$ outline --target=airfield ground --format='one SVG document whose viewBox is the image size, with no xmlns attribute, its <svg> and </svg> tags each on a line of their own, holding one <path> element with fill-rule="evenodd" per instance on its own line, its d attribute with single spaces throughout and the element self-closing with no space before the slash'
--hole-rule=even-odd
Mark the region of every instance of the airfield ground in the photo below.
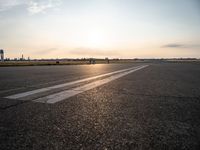
<svg viewBox="0 0 200 150">
<path fill-rule="evenodd" d="M 63 149 L 145 149 L 190 149 L 195 150 L 200 148 L 200 62 L 165 62 L 157 63 L 134 63 L 112 64 L 81 65 L 57 66 L 38 66 L 16 67 L 0 67 L 0 149 L 5 150 L 12 150 L 50 149 L 54 150 Z M 51 89 L 48 87 L 54 87 L 62 84 L 98 76 L 103 74 L 106 76 L 102 76 L 74 84 L 58 87 Z M 44 89 L 49 90 L 25 96 L 26 91 L 34 91 L 37 89 Z M 48 99 L 61 100 L 54 103 L 49 103 Z M 138 70 L 136 69 L 142 66 L 147 66 Z M 21 94 L 21 96 L 17 98 L 16 94 Z M 87 88 L 89 84 L 93 88 Z M 34 100 L 41 98 L 39 102 Z M 123 70 L 128 68 L 132 68 L 129 70 Z M 50 96 L 55 94 L 57 97 Z M 101 85 L 102 81 L 106 83 Z M 59 92 L 62 97 L 59 97 Z M 73 93 L 71 97 L 69 95 Z"/>
</svg>

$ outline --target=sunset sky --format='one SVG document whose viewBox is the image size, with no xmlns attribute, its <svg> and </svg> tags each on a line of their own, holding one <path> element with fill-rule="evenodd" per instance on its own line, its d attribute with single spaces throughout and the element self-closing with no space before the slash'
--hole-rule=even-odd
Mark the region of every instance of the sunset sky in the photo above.
<svg viewBox="0 0 200 150">
<path fill-rule="evenodd" d="M 25 57 L 38 58 L 73 58 L 94 57 L 103 58 L 107 57 L 112 58 L 154 58 L 185 57 L 195 57 L 200 58 L 200 0 L 0 0 L 0 49 L 5 49 L 5 57 L 16 58 L 24 54 Z"/>
</svg>

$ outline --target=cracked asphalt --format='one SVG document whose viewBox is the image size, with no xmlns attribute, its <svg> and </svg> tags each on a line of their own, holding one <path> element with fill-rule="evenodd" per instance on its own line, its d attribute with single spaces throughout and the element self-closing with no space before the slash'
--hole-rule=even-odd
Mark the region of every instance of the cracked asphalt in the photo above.
<svg viewBox="0 0 200 150">
<path fill-rule="evenodd" d="M 12 94 L 63 83 L 114 71 L 140 65 L 139 63 L 129 64 L 116 64 L 69 66 L 46 66 L 24 67 L 10 67 L 0 68 L 0 149 L 5 150 L 44 150 L 81 149 L 92 150 L 97 149 L 101 150 L 118 149 L 154 150 L 169 149 L 171 150 L 176 149 L 195 150 L 200 149 L 200 63 L 188 62 L 176 63 L 152 63 L 146 68 L 137 71 L 104 85 L 85 92 L 60 102 L 53 104 L 36 103 L 31 101 L 10 100 L 3 97 Z"/>
</svg>

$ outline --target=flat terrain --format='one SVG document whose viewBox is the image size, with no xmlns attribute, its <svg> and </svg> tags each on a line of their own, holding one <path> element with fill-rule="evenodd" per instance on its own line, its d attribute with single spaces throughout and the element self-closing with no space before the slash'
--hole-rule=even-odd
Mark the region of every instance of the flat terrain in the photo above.
<svg viewBox="0 0 200 150">
<path fill-rule="evenodd" d="M 190 62 L 178 62 L 174 63 L 144 63 L 108 64 L 86 65 L 64 66 L 38 66 L 16 67 L 0 67 L 0 149 L 4 150 L 11 149 L 29 150 L 33 149 L 40 150 L 46 149 L 50 150 L 75 149 L 132 149 L 159 149 L 190 149 L 195 150 L 200 148 L 200 63 Z M 68 85 L 73 81 L 78 81 L 78 82 Z M 54 103 L 49 103 L 51 98 Z M 83 79 L 88 79 L 81 82 L 79 82 Z M 92 88 L 87 88 L 90 84 Z M 54 100 L 61 99 L 58 101 Z"/>
<path fill-rule="evenodd" d="M 76 59 L 72 60 L 41 60 L 33 60 L 27 61 L 29 60 L 18 61 L 7 61 L 1 62 L 0 60 L 0 67 L 4 67 L 21 66 L 44 66 L 61 65 L 80 65 L 93 64 L 93 61 L 89 59 L 81 59 L 77 60 Z M 148 62 L 148 60 L 127 60 L 129 59 L 119 60 L 112 59 L 108 61 L 110 62 L 108 63 L 125 63 L 142 62 Z M 95 59 L 95 64 L 107 64 L 108 62 L 107 60 L 103 59 Z M 199 60 L 194 60 L 197 61 Z"/>
</svg>

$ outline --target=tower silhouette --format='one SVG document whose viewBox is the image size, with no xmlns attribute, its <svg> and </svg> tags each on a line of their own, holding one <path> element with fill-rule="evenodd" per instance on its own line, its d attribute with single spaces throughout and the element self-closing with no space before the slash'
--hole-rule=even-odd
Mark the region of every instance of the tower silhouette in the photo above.
<svg viewBox="0 0 200 150">
<path fill-rule="evenodd" d="M 4 61 L 4 53 L 3 49 L 0 49 L 0 61 Z"/>
</svg>

